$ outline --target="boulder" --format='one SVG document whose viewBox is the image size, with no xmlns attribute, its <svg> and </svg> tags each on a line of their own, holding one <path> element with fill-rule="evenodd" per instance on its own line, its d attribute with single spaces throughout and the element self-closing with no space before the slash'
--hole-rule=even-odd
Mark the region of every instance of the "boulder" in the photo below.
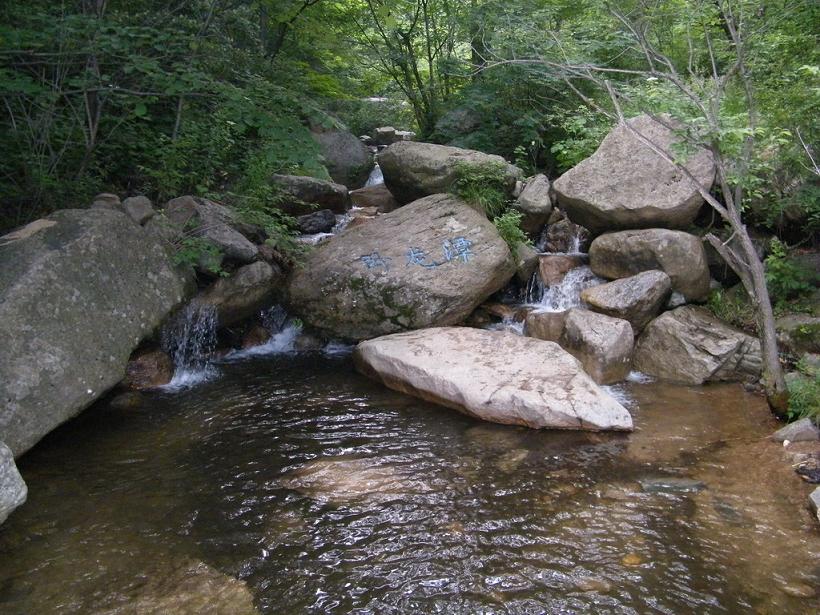
<svg viewBox="0 0 820 615">
<path fill-rule="evenodd" d="M 548 224 L 543 237 L 544 251 L 548 253 L 574 253 L 583 252 L 588 249 L 590 234 L 588 230 L 574 223 L 564 216 L 560 216 L 559 219 Z"/>
<path fill-rule="evenodd" d="M 335 337 L 359 340 L 404 330 L 459 323 L 490 295 L 503 287 L 515 273 L 515 263 L 505 242 L 485 216 L 451 195 L 434 195 L 373 219 L 364 225 L 347 229 L 326 243 L 319 245 L 294 272 L 289 285 L 289 301 L 292 312 L 298 314 L 306 323 Z"/>
<path fill-rule="evenodd" d="M 343 503 L 362 501 L 376 503 L 430 491 L 429 485 L 409 475 L 407 470 L 393 464 L 380 463 L 378 459 L 344 456 L 315 459 L 291 471 L 281 479 L 280 484 L 285 488 L 295 490 L 320 501 Z"/>
<path fill-rule="evenodd" d="M 780 442 L 788 441 L 792 442 L 807 441 L 815 441 L 820 440 L 820 431 L 811 418 L 807 417 L 794 422 L 787 425 L 778 430 L 771 436 L 773 440 Z"/>
<path fill-rule="evenodd" d="M 337 214 L 344 214 L 350 207 L 350 199 L 346 186 L 320 179 L 305 176 L 277 175 L 271 176 L 271 183 L 281 190 L 281 200 L 276 205 L 284 212 L 295 216 L 308 214 L 314 212 L 318 209 L 328 209 Z"/>
<path fill-rule="evenodd" d="M 299 232 L 305 234 L 314 234 L 331 232 L 336 223 L 336 215 L 331 211 L 326 209 L 297 217 L 296 221 L 296 225 Z"/>
<path fill-rule="evenodd" d="M 539 271 L 542 282 L 547 287 L 556 285 L 560 283 L 569 271 L 586 264 L 586 257 L 582 255 L 548 254 L 543 254 L 539 256 Z"/>
<path fill-rule="evenodd" d="M 203 304 L 212 305 L 216 310 L 219 326 L 224 327 L 239 322 L 256 314 L 261 310 L 273 304 L 275 290 L 284 280 L 284 276 L 279 268 L 261 260 L 240 268 L 231 277 L 221 278 L 196 297 L 194 301 Z"/>
<path fill-rule="evenodd" d="M 22 454 L 56 426 L 74 416 L 122 379 L 130 354 L 184 299 L 186 285 L 184 277 L 171 265 L 171 256 L 157 237 L 136 225 L 124 214 L 102 210 L 62 210 L 0 239 L 0 337 L 3 341 L 0 364 L 0 434 L 15 456 Z"/>
<path fill-rule="evenodd" d="M 125 199 L 122 203 L 122 207 L 124 211 L 132 220 L 138 224 L 143 225 L 156 214 L 151 200 L 144 196 L 133 196 Z"/>
<path fill-rule="evenodd" d="M 353 206 L 358 207 L 376 207 L 380 213 L 387 213 L 401 207 L 400 203 L 395 199 L 385 184 L 381 183 L 358 189 L 350 192 L 350 196 Z"/>
<path fill-rule="evenodd" d="M 445 327 L 396 334 L 360 343 L 352 355 L 358 370 L 394 389 L 457 410 L 475 418 L 497 423 L 521 425 L 534 428 L 605 430 L 632 430 L 632 420 L 627 410 L 597 386 L 583 370 L 580 363 L 556 344 L 504 332 L 458 327 Z"/>
<path fill-rule="evenodd" d="M 636 336 L 658 314 L 666 302 L 671 292 L 671 279 L 664 271 L 652 270 L 605 284 L 585 289 L 581 294 L 581 298 L 593 311 L 617 318 L 629 321 Z"/>
<path fill-rule="evenodd" d="M 91 209 L 105 209 L 125 213 L 122 204 L 118 195 L 111 193 L 100 193 L 94 197 L 90 206 L 88 207 Z"/>
<path fill-rule="evenodd" d="M 663 150 L 675 157 L 673 149 L 677 139 L 673 132 L 648 116 L 641 115 L 615 127 L 607 136 L 593 155 L 560 177 L 554 184 L 557 199 L 572 220 L 596 233 L 620 229 L 649 228 L 684 228 L 693 222 L 703 202 L 697 187 L 674 165 L 667 162 L 634 135 L 630 128 L 645 136 Z M 711 152 L 701 148 L 688 157 L 685 166 L 703 188 L 709 190 L 715 178 L 715 168 Z"/>
<path fill-rule="evenodd" d="M 226 258 L 242 263 L 252 262 L 258 255 L 258 248 L 234 227 L 236 217 L 232 210 L 225 206 L 207 199 L 190 196 L 182 196 L 169 201 L 164 208 L 164 216 L 176 233 L 192 233 L 207 240 L 217 247 Z"/>
<path fill-rule="evenodd" d="M 12 451 L 0 440 L 0 525 L 6 520 L 11 512 L 20 506 L 26 501 L 27 495 L 27 487 L 20 474 L 15 464 Z"/>
<path fill-rule="evenodd" d="M 415 132 L 399 130 L 391 126 L 377 127 L 372 136 L 371 140 L 374 145 L 381 146 L 387 146 L 400 141 L 411 141 L 416 137 Z"/>
<path fill-rule="evenodd" d="M 420 142 L 404 141 L 393 144 L 378 155 L 378 161 L 384 176 L 385 183 L 390 191 L 400 203 L 407 203 L 429 195 L 449 192 L 457 178 L 457 169 L 461 164 L 474 165 L 496 165 L 503 170 L 507 190 L 512 193 L 516 182 L 522 175 L 520 169 L 506 162 L 502 157 L 466 149 Z"/>
<path fill-rule="evenodd" d="M 550 183 L 547 177 L 541 173 L 528 179 L 522 191 L 512 207 L 522 213 L 520 226 L 523 231 L 531 235 L 537 234 L 549 219 L 552 208 L 552 203 L 550 195 Z"/>
<path fill-rule="evenodd" d="M 255 606 L 253 594 L 244 581 L 222 573 L 201 561 L 190 560 L 173 564 L 172 568 L 164 567 L 143 575 L 141 581 L 121 594 L 124 604 L 108 609 L 96 610 L 93 615 L 260 615 Z"/>
<path fill-rule="evenodd" d="M 539 266 L 539 254 L 532 246 L 522 243 L 518 243 L 515 248 L 516 274 L 517 279 L 523 284 L 528 283 Z"/>
<path fill-rule="evenodd" d="M 760 345 L 758 340 L 728 325 L 715 317 L 706 309 L 694 306 L 684 306 L 663 314 L 648 324 L 638 341 L 634 356 L 634 368 L 648 375 L 665 380 L 686 384 L 700 385 L 705 382 L 724 381 L 754 381 L 760 377 L 762 362 Z"/>
<path fill-rule="evenodd" d="M 313 138 L 319 145 L 326 168 L 333 181 L 352 189 L 361 187 L 365 184 L 373 164 L 373 157 L 367 146 L 358 138 L 347 130 L 341 129 L 311 133 Z"/>
<path fill-rule="evenodd" d="M 589 254 L 591 268 L 595 274 L 608 279 L 626 278 L 648 270 L 662 270 L 670 277 L 672 290 L 680 293 L 689 301 L 705 301 L 709 294 L 710 276 L 704 247 L 700 239 L 687 233 L 662 229 L 647 229 L 616 232 L 599 236 L 592 243 Z"/>
<path fill-rule="evenodd" d="M 820 487 L 818 487 L 813 490 L 809 496 L 809 502 L 810 508 L 817 519 L 820 523 Z"/>
<path fill-rule="evenodd" d="M 796 354 L 809 353 L 820 353 L 820 317 L 807 314 L 788 314 L 777 319 L 776 326 L 778 341 L 782 348 Z"/>
<path fill-rule="evenodd" d="M 563 334 L 568 310 L 556 312 L 531 312 L 526 316 L 524 330 L 524 335 L 546 341 L 558 342 L 561 338 Z"/>
<path fill-rule="evenodd" d="M 157 387 L 167 384 L 172 380 L 174 372 L 174 366 L 170 356 L 161 350 L 155 349 L 139 352 L 132 356 L 128 362 L 124 379 L 121 384 L 127 388 L 139 390 Z"/>
<path fill-rule="evenodd" d="M 610 384 L 624 380 L 630 371 L 634 341 L 632 327 L 627 321 L 578 308 L 572 308 L 567 313 L 559 345 L 580 360 L 586 372 L 599 384 Z"/>
</svg>

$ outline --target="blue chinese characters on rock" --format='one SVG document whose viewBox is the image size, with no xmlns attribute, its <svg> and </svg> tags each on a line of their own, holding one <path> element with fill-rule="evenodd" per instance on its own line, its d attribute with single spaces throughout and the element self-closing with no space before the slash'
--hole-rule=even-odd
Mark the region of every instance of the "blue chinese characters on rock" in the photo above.
<svg viewBox="0 0 820 615">
<path fill-rule="evenodd" d="M 424 250 L 418 247 L 410 247 L 406 253 L 406 266 L 418 266 L 428 269 L 436 268 L 450 262 L 457 263 L 468 263 L 473 254 L 471 250 L 473 243 L 463 235 L 442 241 L 442 248 L 443 260 L 439 261 L 433 260 L 428 260 L 428 255 Z M 367 269 L 383 269 L 389 272 L 391 258 L 382 256 L 377 250 L 368 254 L 360 256 L 359 259 Z"/>
</svg>

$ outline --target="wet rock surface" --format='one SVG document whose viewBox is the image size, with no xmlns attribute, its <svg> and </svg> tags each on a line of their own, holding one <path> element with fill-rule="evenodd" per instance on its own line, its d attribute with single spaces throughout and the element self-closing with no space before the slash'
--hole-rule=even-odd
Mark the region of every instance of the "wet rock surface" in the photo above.
<svg viewBox="0 0 820 615">
<path fill-rule="evenodd" d="M 405 474 L 398 468 L 377 459 L 373 459 L 341 456 L 314 460 L 290 472 L 279 481 L 284 488 L 295 490 L 315 499 L 339 503 L 357 501 L 378 502 L 426 492 L 430 490 L 424 483 Z"/>
<path fill-rule="evenodd" d="M 201 304 L 210 305 L 216 309 L 219 326 L 226 326 L 243 320 L 256 314 L 261 310 L 273 304 L 275 293 L 284 280 L 284 274 L 275 266 L 262 261 L 258 261 L 238 269 L 232 276 L 219 279 L 194 299 Z"/>
<path fill-rule="evenodd" d="M 27 495 L 27 487 L 15 464 L 12 451 L 0 440 L 0 525 L 4 522 L 12 512 L 26 501 Z"/>
<path fill-rule="evenodd" d="M 599 388 L 584 371 L 579 362 L 556 344 L 506 333 L 463 328 L 435 328 L 383 337 L 359 344 L 353 356 L 358 370 L 392 388 L 457 410 L 479 419 L 505 424 L 515 424 L 535 428 L 606 430 L 632 430 L 632 420 L 626 409 Z"/>
<path fill-rule="evenodd" d="M 136 390 L 147 389 L 164 385 L 170 382 L 173 376 L 174 366 L 170 356 L 161 350 L 153 349 L 135 353 L 129 360 L 127 365 L 124 379 L 120 384 L 125 387 Z"/>
</svg>

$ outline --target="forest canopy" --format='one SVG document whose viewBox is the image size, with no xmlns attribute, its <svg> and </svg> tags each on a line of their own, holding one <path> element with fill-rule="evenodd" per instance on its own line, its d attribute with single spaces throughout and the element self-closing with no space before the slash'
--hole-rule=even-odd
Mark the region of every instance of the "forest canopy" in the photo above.
<svg viewBox="0 0 820 615">
<path fill-rule="evenodd" d="M 0 9 L 0 132 L 5 154 L 0 161 L 0 229 L 11 228 L 59 208 L 85 206 L 98 191 L 147 195 L 159 201 L 190 192 L 219 198 L 265 198 L 269 175 L 279 172 L 328 177 L 313 131 L 345 126 L 357 136 L 385 124 L 416 131 L 421 139 L 499 153 L 531 173 L 539 169 L 554 177 L 591 154 L 611 126 L 616 106 L 625 114 L 670 112 L 700 138 L 719 142 L 722 150 L 738 157 L 750 134 L 756 142 L 753 155 L 733 180 L 744 184 L 743 207 L 752 221 L 797 243 L 820 229 L 820 193 L 816 155 L 820 68 L 817 40 L 818 4 L 811 1 L 639 0 L 611 3 L 600 0 L 179 0 L 85 0 L 58 2 L 8 0 Z M 739 49 L 731 34 L 732 24 L 743 34 L 743 71 L 754 91 L 751 100 L 735 67 Z M 705 126 L 696 101 L 716 105 L 717 126 Z M 673 66 L 680 85 L 662 78 Z M 721 96 L 715 104 L 716 77 L 723 79 Z M 722 19 L 728 7 L 734 21 Z"/>
</svg>

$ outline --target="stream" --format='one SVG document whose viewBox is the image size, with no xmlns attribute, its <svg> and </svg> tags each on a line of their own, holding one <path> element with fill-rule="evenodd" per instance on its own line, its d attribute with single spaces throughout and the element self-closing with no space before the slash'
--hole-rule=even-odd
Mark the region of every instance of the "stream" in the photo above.
<svg viewBox="0 0 820 615">
<path fill-rule="evenodd" d="M 292 353 L 281 339 L 270 347 L 271 354 L 243 355 L 218 364 L 219 377 L 194 386 L 148 392 L 126 409 L 104 400 L 52 433 L 18 462 L 31 488 L 28 501 L 0 529 L 0 612 L 7 614 L 111 612 L 126 605 L 152 577 L 163 577 L 182 560 L 196 560 L 247 583 L 261 613 L 815 613 L 819 600 L 795 596 L 820 581 L 820 537 L 802 518 L 790 468 L 780 460 L 777 445 L 764 440 L 775 427 L 764 402 L 735 384 L 690 388 L 631 381 L 612 389 L 632 411 L 637 429 L 631 434 L 538 431 L 482 423 L 387 389 L 355 373 L 348 353 Z M 313 460 L 343 461 L 343 475 L 302 489 L 286 478 Z"/>
</svg>

